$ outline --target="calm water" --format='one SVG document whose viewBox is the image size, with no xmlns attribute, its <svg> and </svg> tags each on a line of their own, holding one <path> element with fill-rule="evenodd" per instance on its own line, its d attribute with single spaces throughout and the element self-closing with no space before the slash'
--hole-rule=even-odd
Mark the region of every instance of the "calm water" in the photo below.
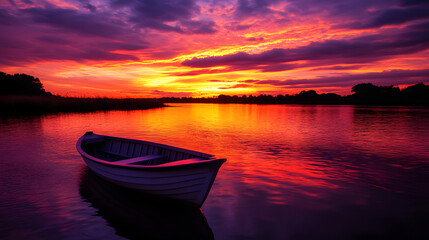
<svg viewBox="0 0 429 240">
<path fill-rule="evenodd" d="M 429 239 L 429 189 L 428 185 L 429 161 L 429 109 L 413 108 L 368 108 L 348 106 L 250 105 L 185 104 L 167 108 L 139 111 L 115 111 L 81 114 L 60 114 L 37 117 L 0 119 L 0 239 L 120 239 L 124 238 L 175 239 L 185 237 L 189 239 L 249 239 Z M 201 210 L 163 202 L 116 187 L 101 180 L 88 170 L 75 149 L 76 140 L 88 129 L 100 134 L 148 140 L 223 156 L 229 159 L 221 168 L 209 196 Z"/>
</svg>

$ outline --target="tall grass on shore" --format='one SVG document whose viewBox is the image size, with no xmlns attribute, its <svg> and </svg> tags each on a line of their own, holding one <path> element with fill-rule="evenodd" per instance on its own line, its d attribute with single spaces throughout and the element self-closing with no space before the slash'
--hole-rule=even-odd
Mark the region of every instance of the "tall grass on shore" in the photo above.
<svg viewBox="0 0 429 240">
<path fill-rule="evenodd" d="M 163 103 L 154 99 L 122 99 L 100 98 L 73 98 L 54 96 L 34 96 L 12 95 L 8 95 L 6 96 L 0 96 L 0 116 L 17 115 L 29 115 L 50 113 L 63 112 L 90 112 L 97 111 L 120 110 L 138 110 L 162 107 L 166 106 Z"/>
</svg>

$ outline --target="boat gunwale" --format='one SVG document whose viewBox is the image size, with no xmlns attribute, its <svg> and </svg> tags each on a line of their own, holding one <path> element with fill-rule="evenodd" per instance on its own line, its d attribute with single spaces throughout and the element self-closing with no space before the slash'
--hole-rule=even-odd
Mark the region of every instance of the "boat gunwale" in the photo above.
<svg viewBox="0 0 429 240">
<path fill-rule="evenodd" d="M 123 140 L 136 143 L 144 143 L 151 144 L 162 147 L 166 147 L 172 150 L 174 150 L 191 153 L 192 154 L 198 154 L 203 155 L 210 156 L 210 158 L 206 160 L 194 161 L 196 162 L 182 164 L 178 165 L 170 165 L 162 166 L 162 164 L 158 165 L 142 165 L 124 164 L 106 161 L 95 157 L 90 155 L 82 149 L 83 140 L 85 139 L 86 134 L 85 134 L 79 138 L 76 144 L 77 151 L 84 157 L 92 161 L 102 164 L 114 167 L 128 168 L 135 169 L 149 169 L 153 170 L 160 169 L 158 170 L 167 169 L 174 169 L 186 167 L 197 167 L 197 166 L 220 163 L 221 164 L 225 162 L 227 158 L 218 158 L 213 155 L 208 154 L 180 148 L 168 145 L 152 142 L 141 140 L 123 138 L 103 135 L 95 134 L 90 135 L 96 135 L 102 137 L 119 140 Z"/>
</svg>

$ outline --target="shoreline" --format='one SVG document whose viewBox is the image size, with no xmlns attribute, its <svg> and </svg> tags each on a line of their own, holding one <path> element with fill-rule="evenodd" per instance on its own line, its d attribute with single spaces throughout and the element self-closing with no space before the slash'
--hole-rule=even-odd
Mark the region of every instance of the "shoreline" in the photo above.
<svg viewBox="0 0 429 240">
<path fill-rule="evenodd" d="M 13 95 L 8 95 L 6 96 L 0 96 L 0 116 L 15 116 L 36 115 L 40 115 L 54 113 L 70 113 L 74 112 L 79 113 L 116 110 L 143 110 L 163 107 L 167 106 L 159 100 L 151 99 L 123 99 L 101 98 L 74 98 L 54 96 L 35 96 Z"/>
<path fill-rule="evenodd" d="M 217 101 L 213 99 L 174 99 L 174 100 L 162 98 L 126 98 L 122 99 L 108 98 L 82 98 L 51 96 L 38 96 L 16 95 L 7 95 L 5 96 L 0 96 L 0 116 L 18 116 L 39 115 L 55 113 L 84 113 L 100 111 L 123 110 L 123 111 L 151 109 L 165 107 L 172 107 L 167 104 L 187 104 L 191 103 L 210 104 L 245 104 L 268 105 L 320 105 L 324 106 L 333 105 L 347 105 L 373 107 L 428 107 L 426 103 L 418 104 L 380 104 L 379 102 L 369 103 L 362 103 L 350 101 L 304 101 L 289 101 L 285 102 L 281 101 L 249 101 Z"/>
</svg>

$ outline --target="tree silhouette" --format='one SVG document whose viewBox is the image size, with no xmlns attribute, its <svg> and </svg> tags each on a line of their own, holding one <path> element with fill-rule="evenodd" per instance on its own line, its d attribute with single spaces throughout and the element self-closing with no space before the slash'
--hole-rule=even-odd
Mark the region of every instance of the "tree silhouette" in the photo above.
<svg viewBox="0 0 429 240">
<path fill-rule="evenodd" d="M 415 105 L 429 105 L 429 86 L 422 83 L 420 83 L 408 87 L 402 90 L 401 93 L 401 97 L 406 104 Z"/>
<path fill-rule="evenodd" d="M 40 96 L 47 95 L 53 95 L 49 92 L 46 92 L 42 84 L 39 79 L 29 75 L 23 74 L 16 74 L 12 75 L 4 73 L 5 72 L 0 72 L 0 85 L 2 86 L 0 89 L 0 95 L 36 95 Z"/>
<path fill-rule="evenodd" d="M 377 86 L 370 83 L 364 83 L 353 86 L 351 92 L 353 93 L 352 98 L 356 103 L 361 104 L 378 104 L 387 105 L 398 104 L 400 100 L 400 88 L 392 86 Z"/>
</svg>

